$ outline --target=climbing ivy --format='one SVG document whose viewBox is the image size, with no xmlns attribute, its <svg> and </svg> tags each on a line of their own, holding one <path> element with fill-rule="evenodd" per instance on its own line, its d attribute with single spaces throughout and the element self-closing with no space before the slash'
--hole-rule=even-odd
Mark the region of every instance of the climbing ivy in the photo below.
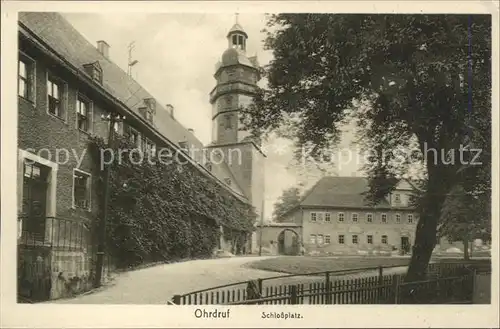
<svg viewBox="0 0 500 329">
<path fill-rule="evenodd" d="M 193 164 L 181 164 L 174 161 L 159 161 L 157 157 L 139 162 L 140 152 L 132 152 L 133 146 L 124 138 L 119 136 L 115 139 L 113 151 L 115 158 L 111 165 L 109 188 L 110 199 L 106 230 L 107 248 L 119 268 L 128 267 L 151 262 L 168 261 L 189 258 L 206 258 L 211 256 L 218 243 L 221 232 L 218 225 L 222 226 L 224 239 L 230 243 L 234 253 L 241 252 L 250 232 L 254 229 L 256 215 L 252 206 L 240 200 L 212 179 L 204 175 Z M 103 215 L 104 170 L 100 167 L 104 157 L 112 152 L 102 150 L 109 149 L 101 137 L 92 137 L 89 148 L 94 164 L 94 172 L 98 183 L 99 217 Z"/>
</svg>

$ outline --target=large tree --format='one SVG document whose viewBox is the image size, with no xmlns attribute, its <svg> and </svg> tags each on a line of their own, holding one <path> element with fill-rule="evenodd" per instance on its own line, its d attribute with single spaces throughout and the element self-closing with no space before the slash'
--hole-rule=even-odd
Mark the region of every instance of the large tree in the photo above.
<svg viewBox="0 0 500 329">
<path fill-rule="evenodd" d="M 285 189 L 280 197 L 274 205 L 273 216 L 273 220 L 278 221 L 284 221 L 283 215 L 290 210 L 300 204 L 301 192 L 299 188 L 295 187 L 290 187 L 292 188 Z"/>
<path fill-rule="evenodd" d="M 418 203 L 419 219 L 407 280 L 416 280 L 423 278 L 437 239 L 437 225 L 445 198 L 453 186 L 462 181 L 471 182 L 465 178 L 459 157 L 462 146 L 489 136 L 490 132 L 479 119 L 491 119 L 491 17 L 487 15 L 434 15 L 412 14 L 407 15 L 315 14 L 281 14 L 269 16 L 269 30 L 264 46 L 273 51 L 273 59 L 263 72 L 268 85 L 257 98 L 254 106 L 247 109 L 246 125 L 256 130 L 271 131 L 294 119 L 292 123 L 298 148 L 309 147 L 296 154 L 314 161 L 329 159 L 325 154 L 338 140 L 340 129 L 346 117 L 353 116 L 363 134 L 363 144 L 372 151 L 371 164 L 367 169 L 370 182 L 369 198 L 375 203 L 394 189 L 398 176 L 406 173 L 413 159 L 393 152 L 399 147 L 406 148 L 415 143 L 426 175 L 422 195 Z M 492 160 L 483 151 L 478 160 L 482 165 L 464 170 L 469 173 L 481 169 Z M 466 188 L 473 190 L 479 188 L 476 183 Z"/>
</svg>

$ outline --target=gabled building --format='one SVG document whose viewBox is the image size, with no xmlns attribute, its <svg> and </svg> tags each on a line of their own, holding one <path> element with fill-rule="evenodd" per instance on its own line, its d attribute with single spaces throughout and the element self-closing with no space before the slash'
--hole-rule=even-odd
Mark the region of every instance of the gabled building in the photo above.
<svg viewBox="0 0 500 329">
<path fill-rule="evenodd" d="M 361 177 L 324 177 L 317 182 L 303 197 L 299 205 L 283 216 L 283 220 L 279 224 L 266 226 L 263 231 L 263 243 L 268 245 L 272 242 L 278 245 L 277 250 L 281 253 L 290 253 L 289 249 L 300 250 L 295 246 L 285 243 L 286 237 L 285 231 L 293 233 L 307 253 L 317 254 L 376 254 L 397 251 L 401 253 L 410 253 L 415 237 L 416 224 L 418 219 L 415 211 L 410 202 L 413 190 L 413 186 L 405 180 L 400 181 L 392 193 L 375 206 L 368 204 L 365 195 L 368 190 L 368 180 Z"/>
<path fill-rule="evenodd" d="M 255 205 L 260 212 L 263 189 L 262 162 L 257 163 L 256 156 L 261 154 L 256 143 L 235 136 L 239 123 L 231 121 L 231 126 L 218 126 L 227 123 L 222 114 L 215 113 L 213 119 L 217 124 L 217 133 L 210 150 L 224 153 L 236 148 L 242 152 L 242 163 L 231 163 L 226 158 L 211 163 L 204 152 L 189 152 L 189 149 L 203 150 L 204 146 L 193 133 L 178 122 L 172 104 L 164 105 L 112 61 L 109 43 L 99 40 L 95 46 L 90 43 L 60 14 L 44 12 L 25 12 L 19 14 L 18 102 L 18 195 L 19 294 L 31 299 L 42 300 L 62 296 L 71 284 L 75 290 L 84 290 L 92 283 L 87 280 L 94 266 L 96 235 L 91 220 L 97 216 L 97 184 L 88 150 L 89 141 L 93 134 L 107 139 L 111 128 L 117 134 L 123 135 L 141 149 L 154 156 L 159 149 L 165 147 L 182 151 L 186 161 L 201 173 L 221 186 L 242 202 Z M 244 70 L 245 81 L 249 73 L 255 81 L 257 69 L 249 67 L 247 62 L 234 61 L 223 56 L 222 65 L 216 72 L 217 86 L 210 98 L 214 108 L 237 117 L 241 104 L 251 101 L 248 83 L 228 75 L 231 70 Z M 228 33 L 231 48 L 242 43 L 239 36 L 246 35 L 242 29 Z M 125 119 L 111 127 L 105 118 L 112 113 L 123 115 Z M 225 241 L 220 241 L 221 248 L 227 248 Z M 243 58 L 243 48 L 237 52 Z"/>
</svg>

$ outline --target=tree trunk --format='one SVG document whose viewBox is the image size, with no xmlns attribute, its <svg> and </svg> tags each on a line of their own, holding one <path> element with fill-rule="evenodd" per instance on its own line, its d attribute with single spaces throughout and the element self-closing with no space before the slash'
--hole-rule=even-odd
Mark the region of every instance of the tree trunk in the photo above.
<svg viewBox="0 0 500 329">
<path fill-rule="evenodd" d="M 447 188 L 446 184 L 443 180 L 443 172 L 446 168 L 431 165 L 427 164 L 428 176 L 427 190 L 423 198 L 420 210 L 420 218 L 417 225 L 415 241 L 412 251 L 412 255 L 405 280 L 406 282 L 425 280 L 427 268 L 434 248 L 437 242 L 437 226 L 440 215 L 442 205 L 443 205 Z M 431 157 L 428 161 L 434 161 Z"/>
</svg>

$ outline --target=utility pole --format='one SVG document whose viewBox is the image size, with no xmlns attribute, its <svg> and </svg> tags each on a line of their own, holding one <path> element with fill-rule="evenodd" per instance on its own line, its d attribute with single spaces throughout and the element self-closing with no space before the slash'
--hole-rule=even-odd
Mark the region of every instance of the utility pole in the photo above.
<svg viewBox="0 0 500 329">
<path fill-rule="evenodd" d="M 98 225 L 98 238 L 96 268 L 94 283 L 94 287 L 97 288 L 101 286 L 101 283 L 104 262 L 104 258 L 106 243 L 106 225 L 108 217 L 109 205 L 109 192 L 111 166 L 113 161 L 106 161 L 106 162 L 103 185 L 104 190 L 103 205 L 103 212 Z M 115 130 L 115 123 L 125 120 L 125 116 L 122 116 L 114 114 L 108 114 L 107 116 L 101 115 L 101 120 L 105 121 L 109 121 L 108 148 L 112 150 Z M 114 157 L 114 154 L 109 155 Z M 99 160 L 104 161 L 104 158 Z"/>
<path fill-rule="evenodd" d="M 262 242 L 263 230 L 264 214 L 264 210 L 265 202 L 263 197 L 262 203 L 260 223 L 259 238 L 259 256 L 263 255 L 262 254 Z"/>
</svg>

